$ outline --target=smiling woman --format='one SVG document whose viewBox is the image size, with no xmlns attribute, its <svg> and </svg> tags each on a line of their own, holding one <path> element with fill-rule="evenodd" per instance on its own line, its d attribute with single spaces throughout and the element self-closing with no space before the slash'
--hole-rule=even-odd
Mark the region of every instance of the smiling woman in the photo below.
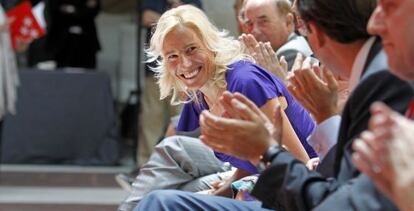
<svg viewBox="0 0 414 211">
<path fill-rule="evenodd" d="M 157 77 L 162 99 L 172 94 L 171 104 L 185 103 L 177 128 L 178 131 L 192 131 L 199 128 L 199 117 L 202 111 L 208 109 L 212 113 L 219 116 L 225 115 L 224 110 L 219 100 L 224 91 L 240 92 L 255 103 L 270 119 L 273 115 L 274 108 L 281 104 L 284 110 L 283 133 L 283 141 L 289 150 L 301 160 L 305 161 L 316 155 L 312 148 L 307 144 L 306 139 L 315 127 L 314 123 L 307 111 L 300 106 L 288 92 L 282 81 L 275 77 L 271 73 L 254 63 L 253 59 L 244 53 L 241 44 L 236 40 L 228 36 L 226 32 L 218 30 L 208 19 L 202 11 L 193 6 L 185 5 L 167 11 L 161 16 L 151 39 L 149 48 L 146 52 L 149 56 L 148 62 L 157 61 L 157 66 L 153 68 Z M 224 154 L 215 152 L 216 157 L 224 162 L 228 162 L 238 169 L 232 179 L 258 172 L 255 166 L 249 162 Z M 220 195 L 225 195 L 225 188 L 231 187 L 228 182 L 213 193 Z"/>
<path fill-rule="evenodd" d="M 208 81 L 210 76 L 213 72 L 213 63 L 214 53 L 207 49 L 200 39 L 193 30 L 183 26 L 177 26 L 175 30 L 171 31 L 165 38 L 163 48 L 163 56 L 165 59 L 164 63 L 166 64 L 167 70 L 172 72 L 170 74 L 174 75 L 188 88 L 192 90 L 197 90 L 202 88 Z"/>
<path fill-rule="evenodd" d="M 189 100 L 194 100 L 198 102 L 197 90 L 202 87 L 194 87 L 190 86 L 180 79 L 175 72 L 191 74 L 185 70 L 190 62 L 192 67 L 193 65 L 203 63 L 201 72 L 210 78 L 212 83 L 205 84 L 205 88 L 213 88 L 209 86 L 215 83 L 214 87 L 225 89 L 226 85 L 225 74 L 228 65 L 240 60 L 252 60 L 250 57 L 242 53 L 242 49 L 240 43 L 234 39 L 230 39 L 225 31 L 220 31 L 210 22 L 205 14 L 199 9 L 190 5 L 185 5 L 165 12 L 161 17 L 158 22 L 150 42 L 150 47 L 147 52 L 149 58 L 148 62 L 155 61 L 161 57 L 162 59 L 158 61 L 158 66 L 153 68 L 159 80 L 161 100 L 172 94 L 171 102 L 174 104 Z M 181 99 L 179 93 L 185 93 L 187 98 Z M 194 68 L 192 74 L 199 73 Z M 210 90 L 211 94 L 217 91 Z"/>
</svg>

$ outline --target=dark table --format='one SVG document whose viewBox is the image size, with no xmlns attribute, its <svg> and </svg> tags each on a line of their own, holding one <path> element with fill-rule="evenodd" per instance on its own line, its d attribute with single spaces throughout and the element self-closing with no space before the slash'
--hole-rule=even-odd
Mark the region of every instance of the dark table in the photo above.
<svg viewBox="0 0 414 211">
<path fill-rule="evenodd" d="M 20 70 L 20 77 L 21 84 L 18 90 L 17 115 L 9 115 L 4 119 L 1 157 L 3 163 L 48 164 L 104 165 L 112 165 L 117 163 L 119 158 L 119 142 L 109 77 L 102 72 L 60 71 L 50 71 Z"/>
</svg>

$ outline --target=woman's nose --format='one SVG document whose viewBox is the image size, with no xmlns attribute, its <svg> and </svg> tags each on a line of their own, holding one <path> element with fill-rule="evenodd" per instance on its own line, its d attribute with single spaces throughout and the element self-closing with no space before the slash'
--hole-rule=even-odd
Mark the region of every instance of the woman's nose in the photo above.
<svg viewBox="0 0 414 211">
<path fill-rule="evenodd" d="M 192 63 L 191 58 L 190 58 L 187 56 L 183 55 L 181 58 L 181 66 L 185 68 L 191 67 Z"/>
</svg>

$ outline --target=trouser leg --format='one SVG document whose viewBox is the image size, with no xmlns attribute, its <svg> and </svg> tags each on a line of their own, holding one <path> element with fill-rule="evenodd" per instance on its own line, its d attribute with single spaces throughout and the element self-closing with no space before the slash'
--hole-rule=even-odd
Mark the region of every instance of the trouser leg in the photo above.
<svg viewBox="0 0 414 211">
<path fill-rule="evenodd" d="M 214 152 L 206 146 L 198 139 L 180 136 L 173 136 L 164 140 L 155 147 L 154 151 L 149 160 L 141 169 L 133 184 L 132 192 L 124 203 L 128 204 L 137 203 L 150 191 L 162 189 L 178 189 L 183 188 L 188 191 L 198 191 L 210 188 L 210 183 L 201 179 L 196 182 L 191 182 L 207 175 L 213 175 L 204 178 L 207 180 L 211 180 L 215 178 L 220 179 L 220 175 L 216 173 L 229 170 L 229 167 L 215 157 Z"/>
<path fill-rule="evenodd" d="M 228 198 L 209 195 L 198 194 L 194 193 L 172 190 L 159 190 L 151 193 L 146 196 L 139 204 L 134 210 L 135 211 L 159 210 L 166 211 L 177 211 L 175 210 L 185 211 L 203 210 L 204 211 L 209 210 L 232 211 L 236 210 L 241 211 L 267 211 L 267 209 L 262 208 L 260 202 L 256 201 L 241 201 Z"/>
</svg>

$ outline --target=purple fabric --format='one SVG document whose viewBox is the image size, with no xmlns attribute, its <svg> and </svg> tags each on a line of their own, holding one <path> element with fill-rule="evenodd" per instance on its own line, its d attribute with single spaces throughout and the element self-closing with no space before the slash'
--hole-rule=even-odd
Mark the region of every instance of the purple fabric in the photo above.
<svg viewBox="0 0 414 211">
<path fill-rule="evenodd" d="M 315 124 L 309 114 L 289 93 L 284 85 L 284 83 L 268 71 L 257 65 L 247 61 L 239 61 L 230 65 L 226 74 L 227 90 L 231 92 L 237 92 L 241 93 L 250 99 L 259 107 L 263 106 L 270 99 L 280 96 L 284 96 L 287 100 L 288 106 L 285 112 L 302 144 L 311 158 L 318 155 L 307 142 L 306 139 L 311 133 L 315 127 Z M 201 104 L 196 104 L 195 102 L 191 102 L 184 105 L 178 125 L 177 130 L 180 131 L 193 131 L 199 127 L 199 116 L 202 111 L 209 108 L 207 104 L 201 96 Z M 216 156 L 222 161 L 231 163 L 234 167 L 243 169 L 251 173 L 257 173 L 256 167 L 248 161 L 243 160 L 221 153 L 215 152 Z"/>
</svg>

